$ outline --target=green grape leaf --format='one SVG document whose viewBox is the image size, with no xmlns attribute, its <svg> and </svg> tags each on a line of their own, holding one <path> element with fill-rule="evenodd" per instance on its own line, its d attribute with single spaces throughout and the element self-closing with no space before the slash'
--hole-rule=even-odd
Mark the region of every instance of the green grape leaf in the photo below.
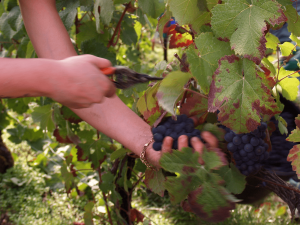
<svg viewBox="0 0 300 225">
<path fill-rule="evenodd" d="M 298 47 L 299 45 L 300 47 L 300 41 L 297 36 L 292 33 L 291 32 L 290 39 L 296 43 Z"/>
<path fill-rule="evenodd" d="M 186 53 L 187 53 L 188 61 L 190 65 L 190 69 L 193 75 L 196 79 L 201 88 L 205 94 L 209 94 L 209 88 L 212 80 L 212 76 L 218 66 L 218 60 L 225 55 L 230 55 L 234 53 L 231 51 L 229 43 L 223 42 L 218 40 L 214 37 L 212 33 L 203 33 L 195 39 L 195 43 L 198 49 L 199 50 L 194 50 L 194 46 L 190 46 Z"/>
<path fill-rule="evenodd" d="M 64 161 L 61 167 L 61 174 L 64 180 L 65 186 L 67 193 L 69 193 L 72 186 L 73 180 L 74 182 L 74 177 L 71 172 L 69 172 L 66 161 Z"/>
<path fill-rule="evenodd" d="M 20 10 L 21 9 L 17 6 L 16 6 L 8 13 L 3 13 L 0 19 L 0 30 L 2 31 L 2 35 L 10 39 L 14 37 L 14 35 L 18 33 L 23 26 L 22 18 Z"/>
<path fill-rule="evenodd" d="M 91 54 L 100 57 L 105 58 L 111 61 L 113 63 L 111 64 L 116 64 L 116 57 L 115 53 L 109 52 L 106 46 L 100 40 L 96 39 L 91 39 L 89 40 L 83 41 L 81 44 L 81 49 L 84 55 L 85 54 Z"/>
<path fill-rule="evenodd" d="M 110 25 L 109 24 L 112 18 L 114 10 L 114 5 L 113 1 L 101 0 L 95 0 L 94 9 L 95 18 L 96 22 L 96 26 L 98 33 L 100 30 L 100 19 L 101 17 L 101 21 L 106 25 Z M 98 7 L 100 7 L 100 14 L 99 16 Z"/>
<path fill-rule="evenodd" d="M 139 0 L 138 3 L 139 8 L 141 8 L 144 13 L 145 13 L 149 16 L 156 19 L 158 17 L 163 13 L 165 9 L 165 5 L 163 0 L 151 0 L 153 1 L 145 0 Z"/>
<path fill-rule="evenodd" d="M 99 185 L 100 189 L 105 193 L 107 193 L 113 189 L 111 188 L 115 188 L 114 185 L 112 185 L 114 182 L 115 176 L 110 172 L 106 172 L 108 173 L 104 173 L 101 177 L 102 182 Z"/>
<path fill-rule="evenodd" d="M 93 201 L 89 201 L 84 207 L 84 224 L 87 225 L 94 225 L 93 218 L 93 211 L 94 203 Z"/>
<path fill-rule="evenodd" d="M 273 25 L 278 24 L 287 20 L 279 4 L 271 0 L 259 0 L 255 1 L 241 0 L 223 0 L 224 4 L 217 4 L 212 10 L 212 20 L 211 24 L 216 36 L 230 41 L 231 47 L 235 52 L 237 54 L 254 61 L 258 65 L 263 57 L 264 57 L 266 49 L 265 45 L 266 41 L 264 34 L 267 28 L 265 20 L 266 21 Z"/>
<path fill-rule="evenodd" d="M 208 111 L 213 112 L 220 110 L 218 114 L 218 120 L 224 125 L 239 133 L 248 133 L 251 131 L 255 130 L 260 123 L 261 116 L 267 115 L 272 116 L 280 112 L 271 94 L 271 90 L 262 81 L 256 71 L 256 67 L 255 63 L 247 59 L 242 59 L 238 58 L 234 55 L 230 56 L 226 56 L 219 61 L 219 67 L 214 74 L 213 81 L 210 88 L 210 92 L 208 98 Z"/>
<path fill-rule="evenodd" d="M 214 6 L 218 4 L 219 0 L 206 0 L 207 2 L 207 7 L 210 12 L 211 10 Z"/>
<path fill-rule="evenodd" d="M 121 36 L 122 41 L 127 45 L 136 44 L 138 37 L 136 32 L 133 26 L 133 24 L 123 23 L 121 28 L 122 32 L 120 38 Z"/>
<path fill-rule="evenodd" d="M 280 49 L 282 54 L 282 56 L 287 56 L 291 55 L 293 50 L 295 49 L 295 45 L 291 44 L 293 43 L 287 42 L 282 43 L 284 44 L 279 44 Z"/>
<path fill-rule="evenodd" d="M 288 19 L 287 23 L 288 25 L 287 27 L 288 31 L 292 33 L 297 36 L 300 36 L 300 23 L 299 16 L 296 9 L 291 5 L 287 5 L 286 8 L 285 14 Z"/>
<path fill-rule="evenodd" d="M 282 89 L 282 96 L 291 101 L 297 100 L 296 99 L 298 95 L 298 88 L 299 84 L 300 84 L 298 79 L 293 77 L 286 77 L 293 73 L 293 71 L 288 71 L 281 67 L 279 71 L 278 80 L 282 80 L 278 83 L 280 85 Z"/>
<path fill-rule="evenodd" d="M 180 71 L 176 71 L 169 73 L 161 82 L 157 92 L 156 97 L 157 98 L 160 105 L 161 106 L 167 111 L 174 115 L 175 115 L 175 113 L 174 109 L 176 104 L 179 99 L 180 101 L 179 97 L 183 94 L 185 85 L 189 80 L 192 76 L 191 74 L 182 72 Z"/>
<path fill-rule="evenodd" d="M 266 37 L 267 42 L 266 43 L 266 47 L 271 49 L 273 50 L 277 50 L 277 45 L 280 43 L 278 37 L 277 37 L 274 35 L 270 33 L 267 33 L 265 37 Z"/>
<path fill-rule="evenodd" d="M 161 169 L 158 171 L 147 169 L 145 173 L 145 178 L 144 182 L 146 185 L 148 189 L 162 197 L 164 196 L 164 192 L 165 188 L 164 186 L 165 178 L 163 174 Z"/>
<path fill-rule="evenodd" d="M 285 125 L 280 119 L 278 122 L 278 127 L 281 134 L 283 134 L 287 135 L 288 133 L 287 127 Z M 278 118 L 282 119 L 282 117 L 280 117 Z"/>
<path fill-rule="evenodd" d="M 142 97 L 140 97 L 138 101 L 136 106 L 139 111 L 143 116 L 143 117 L 149 124 L 153 124 L 160 115 L 161 109 L 155 96 L 159 87 L 159 83 L 156 83 L 154 86 L 147 89 Z"/>
<path fill-rule="evenodd" d="M 200 32 L 200 27 L 205 24 L 210 22 L 211 16 L 210 17 L 210 12 L 207 11 L 204 4 L 202 4 L 206 1 L 190 0 L 170 0 L 169 3 L 170 9 L 172 12 L 175 19 L 179 24 L 180 25 L 190 25 L 196 32 Z"/>
<path fill-rule="evenodd" d="M 97 32 L 96 25 L 95 21 L 88 21 L 84 23 L 79 27 L 79 32 L 76 36 L 76 42 L 78 46 L 81 46 L 81 43 L 87 40 L 100 38 L 99 34 Z"/>
<path fill-rule="evenodd" d="M 230 165 L 230 167 L 226 166 L 221 167 L 220 169 L 216 171 L 225 181 L 225 186 L 228 191 L 234 194 L 240 194 L 245 188 L 247 182 L 246 181 L 246 176 L 245 176 L 242 174 L 240 172 L 232 162 Z"/>
<path fill-rule="evenodd" d="M 52 117 L 53 110 L 51 105 L 44 105 L 46 106 L 42 106 L 34 108 L 32 114 L 32 118 L 34 122 L 39 122 L 40 124 L 41 129 L 44 130 L 47 128 L 47 130 L 52 133 L 55 127 L 53 122 Z"/>
<path fill-rule="evenodd" d="M 81 6 L 80 5 L 79 0 L 72 0 L 66 1 L 66 2 L 64 10 L 60 11 L 59 14 L 61 19 L 64 24 L 65 28 L 68 30 L 70 30 L 71 27 L 74 23 L 75 17 L 78 11 L 77 12 L 77 7 Z"/>
<path fill-rule="evenodd" d="M 292 149 L 290 151 L 287 157 L 287 161 L 291 162 L 292 167 L 293 171 L 295 171 L 299 179 L 300 179 L 300 144 L 296 144 L 298 145 L 294 145 Z"/>
<path fill-rule="evenodd" d="M 292 142 L 300 142 L 300 130 L 297 126 L 296 129 L 293 130 L 286 140 Z"/>
<path fill-rule="evenodd" d="M 189 193 L 197 188 L 202 184 L 206 182 L 209 182 L 214 185 L 219 185 L 222 180 L 218 175 L 213 173 L 211 170 L 217 168 L 221 165 L 224 165 L 222 161 L 221 157 L 205 157 L 205 166 L 198 163 L 199 153 L 194 151 L 190 148 L 184 148 L 180 151 L 174 151 L 171 153 L 164 153 L 160 160 L 160 165 L 166 170 L 177 174 L 177 177 L 169 176 L 166 178 L 165 187 L 168 191 L 171 197 L 171 200 L 173 203 L 177 203 L 185 199 Z M 211 151 L 204 150 L 204 156 L 211 156 L 213 152 Z"/>
</svg>

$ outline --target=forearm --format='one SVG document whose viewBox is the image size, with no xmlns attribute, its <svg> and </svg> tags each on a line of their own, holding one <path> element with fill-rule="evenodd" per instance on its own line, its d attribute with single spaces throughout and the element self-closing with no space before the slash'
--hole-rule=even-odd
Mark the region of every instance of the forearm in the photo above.
<svg viewBox="0 0 300 225">
<path fill-rule="evenodd" d="M 55 74 L 57 69 L 57 62 L 53 60 L 45 59 L 18 59 L 2 58 L 0 61 L 1 74 L 0 91 L 0 98 L 6 98 L 29 97 L 44 96 L 48 96 L 49 93 L 52 86 L 47 82 L 47 77 Z"/>
<path fill-rule="evenodd" d="M 142 151 L 143 145 L 149 141 L 152 136 L 149 125 L 147 124 L 133 112 L 117 97 L 107 98 L 100 104 L 95 104 L 91 107 L 82 109 L 71 109 L 84 120 L 100 131 L 121 143 L 138 155 Z M 55 0 L 20 0 L 20 4 L 25 25 L 32 42 L 39 57 L 55 59 L 61 59 L 76 55 L 76 54 L 67 32 L 64 27 L 55 8 Z M 39 13 L 35 14 L 37 10 Z"/>
</svg>

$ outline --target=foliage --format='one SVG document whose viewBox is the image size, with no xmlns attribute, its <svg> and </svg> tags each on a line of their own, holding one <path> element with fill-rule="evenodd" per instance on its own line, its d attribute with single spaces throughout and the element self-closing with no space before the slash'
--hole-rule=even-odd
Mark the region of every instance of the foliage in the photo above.
<svg viewBox="0 0 300 225">
<path fill-rule="evenodd" d="M 296 36 L 300 36 L 298 25 L 299 21 L 291 1 L 283 0 L 225 0 L 221 1 L 213 0 L 200 1 L 194 0 L 149 0 L 129 1 L 120 0 L 108 1 L 103 0 L 71 1 L 56 0 L 56 7 L 65 26 L 74 42 L 74 46 L 79 54 L 91 54 L 108 59 L 115 65 L 126 65 L 136 71 L 166 78 L 150 87 L 139 85 L 117 93 L 124 103 L 151 125 L 157 125 L 161 115 L 183 113 L 189 116 L 195 116 L 203 128 L 203 123 L 219 123 L 239 133 L 247 133 L 256 129 L 262 119 L 266 121 L 273 116 L 277 118 L 282 109 L 279 99 L 279 90 L 288 100 L 295 100 L 297 88 L 296 75 L 273 63 L 267 53 L 280 47 L 283 54 L 289 57 L 298 44 Z M 10 134 L 9 140 L 15 143 L 26 142 L 36 154 L 36 158 L 27 163 L 33 167 L 38 167 L 47 174 L 46 184 L 53 192 L 64 187 L 69 196 L 82 196 L 88 200 L 84 208 L 84 219 L 86 224 L 92 224 L 96 221 L 108 220 L 110 224 L 117 222 L 135 223 L 130 220 L 132 194 L 137 187 L 143 187 L 142 180 L 146 169 L 139 159 L 131 156 L 121 145 L 82 121 L 72 112 L 49 98 L 40 97 L 35 98 L 1 99 L 0 126 Z M 166 188 L 173 203 L 186 202 L 185 209 L 209 221 L 225 219 L 237 200 L 233 195 L 242 192 L 245 186 L 245 177 L 237 171 L 226 149 L 206 149 L 202 155 L 205 165 L 200 165 L 197 160 L 198 155 L 189 148 L 164 155 L 161 160 L 162 170 L 157 174 L 147 171 L 145 181 L 149 189 L 161 195 Z M 17 0 L 5 0 L 0 2 L 0 36 L 1 56 L 15 58 L 32 58 L 36 56 L 23 24 Z M 270 28 L 279 28 L 286 21 L 296 44 L 279 44 L 277 39 L 269 33 Z M 175 60 L 169 63 L 163 61 L 162 49 L 154 45 L 163 39 L 165 34 L 169 35 L 169 47 L 182 47 L 175 56 Z M 96 215 L 93 210 L 97 202 L 102 201 L 106 214 Z M 293 161 L 295 169 L 299 171 L 300 167 L 295 156 L 290 155 L 289 160 Z M 218 137 L 221 142 L 222 132 L 214 125 L 210 125 Z M 166 26 L 173 16 L 177 22 L 171 26 Z M 300 141 L 295 136 L 297 131 L 290 136 L 290 141 Z M 26 180 L 17 178 L 14 185 L 19 185 Z M 154 54 L 152 48 L 161 53 L 160 57 Z M 28 194 L 36 195 L 32 188 Z M 295 149 L 297 157 L 299 145 Z M 215 214 L 223 215 L 216 219 Z"/>
</svg>

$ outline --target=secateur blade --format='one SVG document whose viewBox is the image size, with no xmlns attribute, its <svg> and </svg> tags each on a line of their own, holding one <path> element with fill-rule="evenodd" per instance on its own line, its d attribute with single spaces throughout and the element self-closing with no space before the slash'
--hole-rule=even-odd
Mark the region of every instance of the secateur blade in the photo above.
<svg viewBox="0 0 300 225">
<path fill-rule="evenodd" d="M 126 89 L 136 84 L 141 83 L 145 83 L 151 81 L 161 80 L 164 78 L 157 77 L 153 77 L 146 74 L 137 73 L 137 72 L 132 70 L 127 67 L 121 66 L 117 66 L 115 67 L 110 67 L 102 69 L 101 69 L 103 73 L 110 76 L 115 75 L 115 79 L 113 81 L 118 89 Z"/>
</svg>

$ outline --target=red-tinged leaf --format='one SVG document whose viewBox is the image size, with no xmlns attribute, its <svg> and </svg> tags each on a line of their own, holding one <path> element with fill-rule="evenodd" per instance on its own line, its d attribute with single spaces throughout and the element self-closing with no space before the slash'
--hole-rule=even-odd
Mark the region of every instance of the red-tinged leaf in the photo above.
<svg viewBox="0 0 300 225">
<path fill-rule="evenodd" d="M 271 75 L 271 71 L 265 67 L 264 66 L 260 68 L 265 72 L 263 73 L 258 71 L 258 76 L 259 74 L 264 84 L 267 85 L 268 88 L 272 89 L 275 85 L 276 83 L 273 76 Z"/>
<path fill-rule="evenodd" d="M 138 222 L 136 223 L 142 222 L 144 221 L 144 217 L 145 217 L 141 212 L 134 208 L 132 209 L 130 209 L 130 221 L 133 222 Z"/>
<path fill-rule="evenodd" d="M 67 120 L 72 123 L 76 123 L 77 124 L 83 120 L 78 116 L 71 110 L 68 107 L 62 106 L 61 111 L 61 113 L 65 120 Z"/>
<path fill-rule="evenodd" d="M 266 43 L 265 32 L 267 29 L 266 21 L 274 26 L 275 25 L 286 21 L 287 19 L 282 10 L 277 2 L 270 0 L 259 0 L 255 1 L 241 0 L 223 0 L 223 4 L 216 5 L 212 10 L 212 29 L 218 37 L 227 38 L 230 40 L 231 47 L 237 55 L 241 55 L 253 61 L 258 65 L 264 56 L 266 51 Z"/>
<path fill-rule="evenodd" d="M 187 33 L 189 32 L 181 33 L 185 27 L 184 25 L 180 31 L 180 26 L 175 26 L 177 25 L 173 26 L 172 26 L 168 32 L 169 36 L 170 34 L 169 49 L 181 47 L 185 47 L 188 46 L 193 43 L 193 40 L 191 34 Z M 188 29 L 187 25 L 186 28 Z"/>
<path fill-rule="evenodd" d="M 287 161 L 291 162 L 292 166 L 292 169 L 296 172 L 299 179 L 300 179 L 300 144 L 296 145 L 294 145 L 292 149 L 290 151 L 287 158 Z"/>
<path fill-rule="evenodd" d="M 57 142 L 62 143 L 78 143 L 79 141 L 79 137 L 75 135 L 69 137 L 69 136 L 61 134 L 58 128 L 56 128 L 53 133 L 53 136 L 56 138 Z"/>
<path fill-rule="evenodd" d="M 147 89 L 142 97 L 140 98 L 139 99 L 137 103 L 137 107 L 139 111 L 143 116 L 146 121 L 151 125 L 153 124 L 160 115 L 161 113 L 161 109 L 156 98 L 156 94 L 159 87 L 159 83 L 156 83 L 154 86 Z"/>
<path fill-rule="evenodd" d="M 72 164 L 70 168 L 71 174 L 72 172 L 73 177 L 77 177 L 76 170 L 74 169 L 74 165 Z"/>
<path fill-rule="evenodd" d="M 188 201 L 190 208 L 196 215 L 205 220 L 209 222 L 221 222 L 227 218 L 231 215 L 230 211 L 236 207 L 234 201 L 230 201 L 229 198 L 225 197 L 230 195 L 224 188 L 211 186 L 210 184 L 205 184 L 200 187 L 194 191 L 190 193 L 188 197 Z"/>
<path fill-rule="evenodd" d="M 82 148 L 78 145 L 76 146 L 77 150 L 77 160 L 80 161 L 84 161 L 88 159 L 88 158 L 86 155 L 84 158 L 84 152 Z"/>
<path fill-rule="evenodd" d="M 206 113 L 207 116 L 208 101 L 207 97 L 201 94 L 196 92 L 191 92 L 188 88 L 187 90 L 186 99 L 182 105 L 180 109 L 180 114 L 184 114 L 190 117 L 205 113 Z"/>
<path fill-rule="evenodd" d="M 297 126 L 296 129 L 293 130 L 286 140 L 292 142 L 300 142 L 300 130 Z"/>
<path fill-rule="evenodd" d="M 265 115 L 272 116 L 280 112 L 271 94 L 271 90 L 263 83 L 261 77 L 256 73 L 255 63 L 247 59 L 241 59 L 233 55 L 231 56 L 225 56 L 219 60 L 219 66 L 213 77 L 208 98 L 208 111 L 213 112 L 219 110 L 218 116 L 218 120 L 224 125 L 239 133 L 248 133 L 256 129 L 260 124 L 261 118 Z"/>
<path fill-rule="evenodd" d="M 162 170 L 156 171 L 148 169 L 147 169 L 145 173 L 145 178 L 144 183 L 146 184 L 147 188 L 151 190 L 153 192 L 161 196 L 162 197 L 164 196 L 164 192 L 165 188 L 164 186 L 165 178 L 162 172 Z"/>
<path fill-rule="evenodd" d="M 295 123 L 298 128 L 300 129 L 300 113 L 295 119 Z"/>
</svg>

